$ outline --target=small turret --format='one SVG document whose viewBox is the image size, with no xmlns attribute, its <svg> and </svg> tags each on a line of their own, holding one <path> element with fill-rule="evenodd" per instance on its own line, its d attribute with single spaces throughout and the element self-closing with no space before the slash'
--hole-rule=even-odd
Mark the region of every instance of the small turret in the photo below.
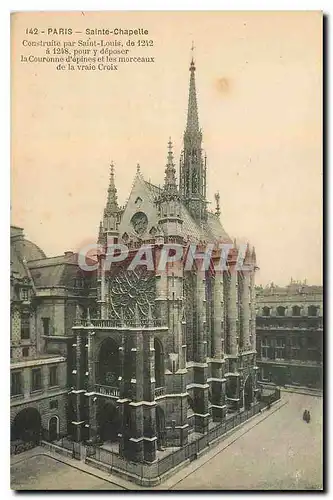
<svg viewBox="0 0 333 500">
<path fill-rule="evenodd" d="M 169 139 L 168 146 L 167 163 L 165 169 L 165 178 L 163 187 L 159 195 L 156 200 L 156 204 L 158 208 L 160 217 L 159 222 L 160 227 L 166 237 L 181 237 L 182 230 L 181 205 L 181 198 L 177 186 L 175 164 L 174 166 L 171 137 Z"/>
<path fill-rule="evenodd" d="M 105 243 L 111 244 L 118 242 L 118 227 L 120 222 L 121 214 L 121 210 L 118 204 L 117 197 L 117 190 L 115 184 L 115 178 L 114 165 L 111 161 L 110 170 L 110 177 L 108 191 L 107 202 L 104 211 L 103 223 L 101 224 L 99 232 L 99 240 L 101 239 Z"/>
</svg>

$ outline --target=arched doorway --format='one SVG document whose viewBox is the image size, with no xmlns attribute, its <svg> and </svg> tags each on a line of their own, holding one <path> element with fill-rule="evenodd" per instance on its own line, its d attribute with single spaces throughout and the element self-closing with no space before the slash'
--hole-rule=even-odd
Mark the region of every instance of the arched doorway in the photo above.
<svg viewBox="0 0 333 500">
<path fill-rule="evenodd" d="M 156 338 L 154 338 L 155 360 L 155 388 L 164 387 L 164 357 L 163 348 L 162 344 L 160 340 Z"/>
<path fill-rule="evenodd" d="M 34 408 L 26 408 L 19 412 L 16 416 L 11 427 L 11 441 L 20 440 L 26 442 L 32 442 L 36 443 L 39 442 L 41 435 L 41 418 L 39 412 Z"/>
<path fill-rule="evenodd" d="M 121 424 L 119 410 L 116 404 L 112 401 L 100 402 L 98 409 L 97 418 L 99 429 L 99 436 L 102 441 L 109 441 L 114 442 L 118 440 L 118 433 L 120 432 Z"/>
<path fill-rule="evenodd" d="M 51 441 L 55 441 L 58 439 L 59 435 L 59 418 L 56 416 L 54 416 L 50 418 L 49 423 L 49 440 Z"/>
<path fill-rule="evenodd" d="M 165 417 L 164 412 L 158 405 L 156 408 L 156 419 L 157 439 L 157 449 L 161 449 L 162 448 L 166 445 L 165 434 Z"/>
<path fill-rule="evenodd" d="M 252 401 L 253 403 L 253 383 L 251 375 L 250 375 L 246 378 L 244 386 L 244 409 L 248 410 L 251 406 Z"/>
<path fill-rule="evenodd" d="M 111 338 L 107 338 L 102 344 L 100 348 L 98 363 L 98 368 L 97 379 L 99 384 L 114 387 L 119 387 L 119 377 L 121 373 L 121 369 L 119 353 L 119 349 L 117 343 Z"/>
</svg>

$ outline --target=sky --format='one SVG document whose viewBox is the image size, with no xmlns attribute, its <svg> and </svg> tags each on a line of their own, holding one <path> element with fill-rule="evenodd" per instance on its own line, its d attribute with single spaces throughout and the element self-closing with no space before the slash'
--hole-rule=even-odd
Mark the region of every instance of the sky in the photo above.
<svg viewBox="0 0 333 500">
<path fill-rule="evenodd" d="M 203 146 L 208 159 L 207 189 L 214 210 L 214 193 L 219 190 L 221 198 L 221 223 L 232 238 L 249 241 L 256 249 L 258 265 L 257 283 L 288 284 L 291 278 L 314 284 L 322 283 L 322 17 L 320 12 L 116 12 L 20 13 L 12 16 L 11 37 L 11 112 L 12 118 L 11 223 L 24 228 L 25 236 L 42 248 L 49 257 L 70 250 L 77 251 L 87 243 L 96 241 L 99 223 L 106 201 L 110 162 L 114 161 L 119 201 L 123 205 L 130 192 L 138 161 L 144 178 L 156 184 L 163 184 L 169 135 L 174 143 L 175 161 L 178 167 L 186 119 L 191 46 L 194 41 L 199 119 L 203 134 Z M 88 39 L 85 35 L 36 37 L 24 34 L 27 27 L 42 29 L 66 27 L 79 31 L 97 28 L 147 28 L 154 47 L 132 49 L 132 56 L 155 56 L 155 63 L 123 65 L 116 71 L 57 71 L 52 64 L 22 63 L 21 55 L 42 55 L 41 50 L 22 46 L 22 40 L 53 39 L 57 40 Z"/>
</svg>

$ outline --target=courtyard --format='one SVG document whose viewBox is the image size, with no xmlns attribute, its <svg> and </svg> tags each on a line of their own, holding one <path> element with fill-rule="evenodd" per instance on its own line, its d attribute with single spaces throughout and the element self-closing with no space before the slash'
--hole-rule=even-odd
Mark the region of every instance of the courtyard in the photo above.
<svg viewBox="0 0 333 500">
<path fill-rule="evenodd" d="M 322 489 L 322 398 L 292 393 L 282 392 L 280 397 L 285 404 L 276 411 L 274 411 L 256 425 L 249 423 L 232 435 L 209 453 L 213 456 L 204 456 L 196 463 L 192 464 L 163 485 L 166 489 L 179 490 L 224 489 L 231 490 L 295 490 Z M 311 414 L 311 420 L 309 424 L 303 421 L 302 416 L 304 409 L 308 409 Z"/>
<path fill-rule="evenodd" d="M 281 392 L 281 402 L 259 416 L 246 423 L 201 457 L 171 476 L 168 480 L 152 489 L 165 490 L 207 490 L 211 489 L 224 490 L 302 490 L 313 489 L 317 490 L 322 488 L 322 398 L 295 393 Z M 11 469 L 11 489 L 23 489 L 100 490 L 143 489 L 138 486 L 120 479 L 114 475 L 107 475 L 76 460 L 56 456 L 52 457 L 42 453 L 41 447 L 34 456 L 34 450 L 30 450 L 30 455 L 25 458 L 24 454 L 15 456 Z M 311 412 L 311 420 L 309 424 L 303 421 L 302 415 L 305 408 Z"/>
<path fill-rule="evenodd" d="M 109 482 L 95 475 L 95 470 L 93 469 L 91 474 L 76 468 L 75 460 L 72 460 L 73 466 L 63 462 L 61 457 L 56 456 L 52 457 L 43 453 L 39 453 L 24 460 L 17 462 L 11 466 L 11 489 L 18 490 L 122 490 L 125 488 Z M 44 452 L 39 447 L 38 452 Z"/>
</svg>

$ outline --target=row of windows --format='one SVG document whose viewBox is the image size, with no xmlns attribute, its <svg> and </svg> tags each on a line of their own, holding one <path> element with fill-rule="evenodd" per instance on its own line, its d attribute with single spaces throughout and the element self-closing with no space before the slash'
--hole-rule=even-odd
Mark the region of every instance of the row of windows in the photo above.
<svg viewBox="0 0 333 500">
<path fill-rule="evenodd" d="M 318 309 L 320 309 L 316 306 L 309 306 L 307 309 L 307 315 L 310 316 L 317 316 L 318 314 Z M 282 306 L 277 306 L 276 311 L 277 316 L 285 316 L 287 308 Z M 293 306 L 292 309 L 292 315 L 295 316 L 300 316 L 301 314 L 301 308 L 298 306 Z M 262 308 L 262 315 L 265 316 L 270 316 L 271 314 L 271 308 L 267 306 L 266 306 Z"/>
<path fill-rule="evenodd" d="M 16 371 L 11 373 L 11 396 L 19 395 L 23 394 L 23 377 L 21 371 Z M 42 373 L 41 368 L 33 368 L 31 371 L 31 392 L 41 390 L 42 388 Z M 49 369 L 49 387 L 54 387 L 58 385 L 58 366 L 51 366 Z"/>
<path fill-rule="evenodd" d="M 277 348 L 273 350 L 275 351 L 269 350 L 271 348 L 266 347 L 262 347 L 261 352 L 261 358 L 278 359 L 284 359 L 285 357 L 285 349 L 283 348 Z"/>
<path fill-rule="evenodd" d="M 289 336 L 288 340 L 291 347 L 300 348 L 306 343 L 307 348 L 312 348 L 318 346 L 318 341 L 316 338 L 309 336 L 310 337 Z M 266 336 L 261 339 L 261 347 L 286 347 L 286 337 L 268 337 Z"/>
<path fill-rule="evenodd" d="M 286 352 L 286 348 L 281 348 L 271 349 L 264 346 L 261 350 L 261 359 L 278 360 L 282 360 L 287 359 Z M 288 359 L 303 360 L 304 362 L 304 357 L 301 353 L 300 348 L 294 347 L 288 355 Z M 306 361 L 320 361 L 321 357 L 319 352 L 316 350 L 308 350 L 306 354 Z"/>
</svg>

